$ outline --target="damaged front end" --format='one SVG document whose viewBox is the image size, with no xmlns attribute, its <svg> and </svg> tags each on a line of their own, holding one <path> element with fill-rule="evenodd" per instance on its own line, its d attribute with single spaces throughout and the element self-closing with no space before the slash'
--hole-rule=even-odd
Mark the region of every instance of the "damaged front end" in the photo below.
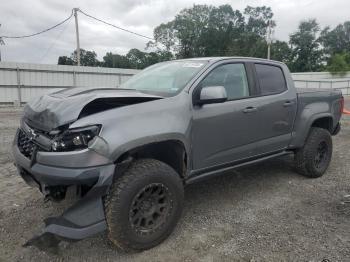
<svg viewBox="0 0 350 262">
<path fill-rule="evenodd" d="M 115 108 L 161 99 L 163 97 L 143 93 L 136 90 L 109 88 L 86 88 L 78 87 L 63 90 L 58 92 L 42 96 L 35 99 L 26 105 L 24 109 L 24 117 L 30 126 L 47 132 L 72 123 L 78 119 L 93 114 Z"/>
<path fill-rule="evenodd" d="M 74 188 L 79 196 L 78 200 L 60 216 L 47 218 L 42 234 L 33 238 L 27 242 L 25 246 L 34 245 L 41 249 L 55 246 L 63 239 L 76 241 L 106 230 L 106 224 L 103 201 L 112 183 L 114 175 L 117 169 L 119 174 L 122 167 L 117 167 L 110 155 L 109 144 L 99 135 L 102 127 L 97 120 L 95 124 L 70 129 L 70 125 L 79 119 L 102 111 L 124 106 L 160 99 L 161 97 L 147 95 L 133 90 L 99 89 L 74 88 L 41 97 L 26 105 L 23 118 L 13 143 L 13 154 L 18 172 L 29 185 L 36 186 L 44 195 L 46 199 L 57 201 L 63 200 L 68 189 Z"/>
<path fill-rule="evenodd" d="M 60 216 L 45 219 L 45 227 L 40 235 L 29 240 L 24 246 L 34 245 L 40 249 L 55 247 L 62 240 L 79 240 L 103 231 L 106 229 L 106 224 L 103 205 L 103 199 L 106 194 L 112 182 L 116 167 L 107 157 L 100 154 L 105 148 L 98 142 L 98 138 L 85 149 L 74 151 L 63 151 L 69 147 L 60 148 L 62 151 L 45 150 L 44 146 L 38 142 L 44 140 L 45 135 L 41 134 L 36 131 L 28 131 L 29 127 L 24 123 L 17 133 L 16 138 L 13 144 L 13 153 L 18 171 L 19 173 L 28 184 L 39 188 L 46 200 L 60 201 L 66 198 L 67 190 L 73 191 L 79 199 Z M 45 137 L 53 145 L 58 141 L 57 137 L 51 138 Z M 31 132 L 35 134 L 35 137 L 30 137 Z"/>
<path fill-rule="evenodd" d="M 74 205 L 69 208 L 59 217 L 51 217 L 44 219 L 45 227 L 40 235 L 34 237 L 25 243 L 24 246 L 35 246 L 41 250 L 45 250 L 48 248 L 52 248 L 57 246 L 61 240 L 74 241 L 80 240 L 104 231 L 106 228 L 106 223 L 103 205 L 102 198 L 106 193 L 107 188 L 102 187 L 100 188 L 97 187 L 90 190 L 87 195 L 77 201 Z"/>
</svg>

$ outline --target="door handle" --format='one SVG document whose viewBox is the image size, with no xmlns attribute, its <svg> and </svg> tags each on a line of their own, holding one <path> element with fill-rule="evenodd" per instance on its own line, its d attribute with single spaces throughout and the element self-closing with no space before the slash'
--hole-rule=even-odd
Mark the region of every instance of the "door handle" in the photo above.
<svg viewBox="0 0 350 262">
<path fill-rule="evenodd" d="M 286 101 L 283 105 L 284 107 L 288 107 L 294 105 L 294 101 Z"/>
<path fill-rule="evenodd" d="M 257 108 L 256 107 L 248 106 L 250 107 L 246 107 L 243 111 L 243 113 L 252 113 L 257 111 Z"/>
</svg>

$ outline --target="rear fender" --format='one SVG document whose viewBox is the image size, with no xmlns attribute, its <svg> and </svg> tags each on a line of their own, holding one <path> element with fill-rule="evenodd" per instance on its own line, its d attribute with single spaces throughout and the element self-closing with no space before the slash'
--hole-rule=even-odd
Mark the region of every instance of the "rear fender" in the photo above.
<svg viewBox="0 0 350 262">
<path fill-rule="evenodd" d="M 303 114 L 301 114 L 299 119 L 294 130 L 293 130 L 291 142 L 289 146 L 289 148 L 300 148 L 304 145 L 309 133 L 313 123 L 319 119 L 327 117 L 332 119 L 334 125 L 333 117 L 331 113 L 324 113 L 314 114 L 313 110 L 308 109 L 304 109 Z M 334 126 L 332 126 L 330 132 L 333 133 Z"/>
</svg>

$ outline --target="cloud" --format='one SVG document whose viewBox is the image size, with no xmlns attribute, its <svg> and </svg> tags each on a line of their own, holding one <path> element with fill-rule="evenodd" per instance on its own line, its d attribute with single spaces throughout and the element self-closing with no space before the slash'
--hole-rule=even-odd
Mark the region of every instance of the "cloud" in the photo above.
<svg viewBox="0 0 350 262">
<path fill-rule="evenodd" d="M 215 0 L 198 0 L 194 1 L 182 0 L 101 0 L 97 1 L 87 0 L 73 0 L 69 1 L 55 0 L 12 0 L 0 2 L 0 12 L 1 22 L 0 35 L 22 35 L 40 31 L 61 21 L 69 15 L 73 7 L 78 7 L 87 13 L 117 25 L 147 36 L 152 36 L 154 27 L 162 23 L 172 20 L 181 9 L 190 7 L 194 4 L 211 4 L 215 5 L 226 4 L 231 4 L 234 9 L 242 10 L 248 5 L 257 6 L 266 5 L 272 7 L 277 25 L 275 32 L 275 38 L 288 41 L 288 36 L 297 29 L 298 24 L 302 19 L 316 18 L 321 27 L 334 26 L 347 20 L 350 4 L 349 0 L 338 0 L 336 4 L 328 0 Z M 69 55 L 75 48 L 75 33 L 74 22 L 72 18 L 68 24 L 36 37 L 25 39 L 5 39 L 6 45 L 1 47 L 3 61 L 8 61 L 56 64 L 59 55 Z M 81 47 L 90 50 L 96 51 L 100 60 L 109 51 L 124 54 L 131 48 L 137 48 L 143 50 L 148 40 L 113 28 L 97 22 L 79 13 L 79 24 Z"/>
</svg>

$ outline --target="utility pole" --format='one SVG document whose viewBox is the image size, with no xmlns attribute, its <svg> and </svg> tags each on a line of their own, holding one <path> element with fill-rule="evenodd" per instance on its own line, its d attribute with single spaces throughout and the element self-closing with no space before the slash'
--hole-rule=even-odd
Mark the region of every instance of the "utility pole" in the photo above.
<svg viewBox="0 0 350 262">
<path fill-rule="evenodd" d="M 5 44 L 2 38 L 0 36 L 0 46 L 2 45 L 6 45 Z M 0 51 L 0 63 L 2 61 L 1 54 L 1 48 Z M 1 23 L 0 26 L 1 28 Z"/>
<path fill-rule="evenodd" d="M 267 34 L 267 38 L 266 39 L 268 48 L 267 51 L 267 59 L 270 60 L 271 49 L 272 37 L 272 23 L 270 19 L 268 22 Z"/>
<path fill-rule="evenodd" d="M 76 42 L 77 46 L 76 50 L 77 56 L 77 65 L 80 66 L 80 48 L 79 33 L 78 20 L 78 16 L 77 12 L 79 11 L 79 8 L 75 8 L 73 9 L 74 13 L 75 20 L 76 36 Z"/>
</svg>

